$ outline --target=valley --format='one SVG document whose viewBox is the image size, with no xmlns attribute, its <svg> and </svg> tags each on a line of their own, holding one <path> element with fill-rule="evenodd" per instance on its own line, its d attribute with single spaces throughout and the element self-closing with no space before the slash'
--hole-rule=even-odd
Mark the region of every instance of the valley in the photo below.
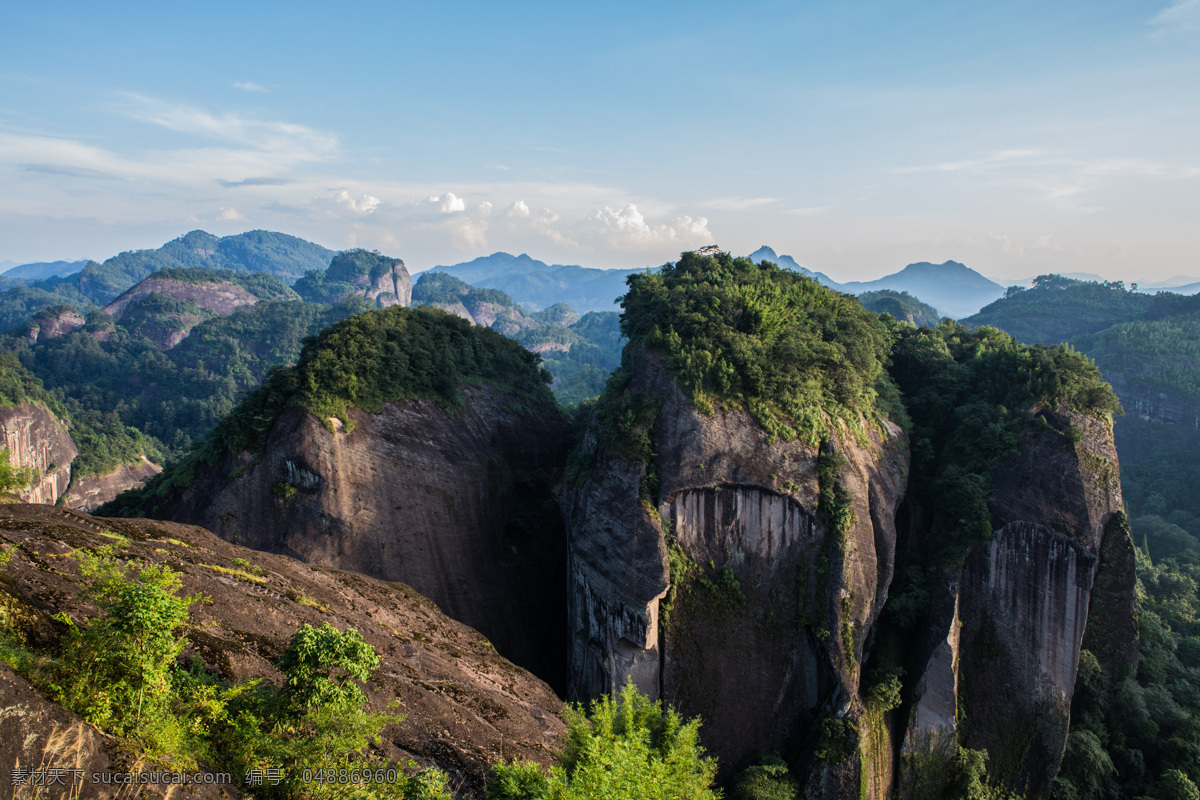
<svg viewBox="0 0 1200 800">
<path fill-rule="evenodd" d="M 116 738 L 90 737 L 78 763 L 120 764 L 139 755 L 243 768 L 267 752 L 295 767 L 306 762 L 295 730 L 318 736 L 321 722 L 284 716 L 293 638 L 327 623 L 359 631 L 380 665 L 344 712 L 375 731 L 338 764 L 409 764 L 401 797 L 625 797 L 630 785 L 657 787 L 655 797 L 707 797 L 713 779 L 733 798 L 1157 797 L 1192 780 L 1198 700 L 1200 513 L 1190 492 L 1195 407 L 1189 341 L 1193 298 L 1044 275 L 1028 290 L 1004 290 L 958 263 L 912 265 L 883 281 L 839 285 L 783 256 L 748 260 L 709 247 L 656 269 L 613 275 L 503 255 L 411 276 L 402 260 L 359 249 L 334 253 L 291 237 L 260 231 L 219 239 L 202 233 L 1 291 L 0 390 L 12 505 L 2 506 L 5 690 L 62 727 L 93 721 Z M 158 702 L 166 719 L 194 715 L 197 679 L 257 724 L 264 738 L 233 739 L 232 716 L 176 742 L 81 702 L 63 682 L 75 644 L 120 609 L 102 596 L 106 580 L 153 588 L 185 603 Z M 583 762 L 578 747 L 616 707 L 566 707 L 617 696 L 652 722 L 651 749 L 636 761 Z M 597 300 L 620 278 L 621 314 Z M 975 305 L 979 312 L 953 323 L 938 312 Z M 296 785 L 254 797 L 307 797 Z M 671 757 L 687 767 L 648 777 Z"/>
</svg>

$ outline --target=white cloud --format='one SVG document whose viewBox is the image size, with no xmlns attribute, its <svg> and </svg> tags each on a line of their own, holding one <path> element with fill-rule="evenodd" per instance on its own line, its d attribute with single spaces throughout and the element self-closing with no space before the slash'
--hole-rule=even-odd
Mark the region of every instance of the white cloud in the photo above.
<svg viewBox="0 0 1200 800">
<path fill-rule="evenodd" d="M 222 207 L 216 217 L 217 220 L 222 221 L 229 221 L 244 220 L 245 216 L 233 208 Z"/>
<path fill-rule="evenodd" d="M 334 199 L 341 204 L 360 214 L 368 215 L 374 212 L 379 208 L 381 201 L 378 197 L 366 194 L 356 199 L 347 190 L 341 190 L 336 194 Z"/>
<path fill-rule="evenodd" d="M 293 123 L 257 120 L 230 113 L 216 114 L 197 108 L 181 104 L 171 104 L 157 99 L 134 94 L 124 94 L 127 105 L 122 111 L 128 116 L 179 132 L 236 143 L 254 149 L 282 155 L 296 161 L 314 161 L 329 159 L 338 148 L 338 138 L 333 134 Z"/>
<path fill-rule="evenodd" d="M 530 217 L 530 210 L 527 204 L 522 200 L 517 200 L 505 209 L 506 216 L 513 217 Z"/>
<path fill-rule="evenodd" d="M 264 93 L 269 91 L 266 86 L 250 81 L 246 81 L 242 82 L 235 82 L 233 86 L 244 91 Z"/>
<path fill-rule="evenodd" d="M 667 246 L 685 249 L 714 243 L 714 237 L 708 226 L 708 220 L 704 217 L 679 216 L 667 222 L 649 223 L 635 205 L 631 203 L 618 210 L 607 206 L 590 213 L 584 223 L 585 229 L 599 242 L 615 248 L 634 251 Z"/>
<path fill-rule="evenodd" d="M 750 209 L 779 202 L 782 198 L 764 197 L 745 198 L 741 197 L 725 197 L 702 202 L 699 207 L 720 210 L 732 210 L 737 211 Z"/>
<path fill-rule="evenodd" d="M 1177 0 L 1170 5 L 1162 9 L 1150 20 L 1150 24 L 1163 28 L 1171 28 L 1185 30 L 1191 30 L 1200 27 L 1200 0 Z"/>
</svg>

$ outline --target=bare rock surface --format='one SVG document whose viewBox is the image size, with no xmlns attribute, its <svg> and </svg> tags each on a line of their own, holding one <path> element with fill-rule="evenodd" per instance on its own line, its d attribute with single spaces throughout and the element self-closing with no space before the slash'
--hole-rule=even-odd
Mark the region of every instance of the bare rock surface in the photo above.
<svg viewBox="0 0 1200 800">
<path fill-rule="evenodd" d="M 227 282 L 211 282 L 195 283 L 153 277 L 142 281 L 119 296 L 105 307 L 104 311 L 117 320 L 121 319 L 128 305 L 136 300 L 155 292 L 167 294 L 178 300 L 186 301 L 219 315 L 227 316 L 239 307 L 257 303 L 259 298 L 241 286 Z"/>
<path fill-rule="evenodd" d="M 445 616 L 436 605 L 410 587 L 234 545 L 198 527 L 167 522 L 94 518 L 78 512 L 36 505 L 11 505 L 0 508 L 0 542 L 16 549 L 8 565 L 0 570 L 0 596 L 21 620 L 31 642 L 50 646 L 62 631 L 51 615 L 63 611 L 77 621 L 97 611 L 78 597 L 78 573 L 71 554 L 75 549 L 117 544 L 122 557 L 166 564 L 181 574 L 184 594 L 201 593 L 212 601 L 194 604 L 186 634 L 192 643 L 184 656 L 194 653 L 226 679 L 279 681 L 273 664 L 284 652 L 291 634 L 303 623 L 357 629 L 381 656 L 383 663 L 366 686 L 372 710 L 385 710 L 394 699 L 407 719 L 383 732 L 382 753 L 391 759 L 438 766 L 450 774 L 452 787 L 460 797 L 481 797 L 488 767 L 503 757 L 548 762 L 557 754 L 557 738 L 564 729 L 560 701 L 547 684 L 501 657 L 482 634 Z M 7 759 L 31 757 L 13 745 L 47 733 L 57 724 L 79 725 L 60 709 L 36 698 L 22 681 L 0 675 L 0 696 L 14 700 L 0 703 L 0 734 L 0 755 Z M 13 716 L 13 706 L 37 709 L 24 719 Z M 95 743 L 99 734 L 90 728 L 82 740 Z M 83 752 L 110 752 L 86 746 Z"/>
<path fill-rule="evenodd" d="M 79 452 L 64 423 L 41 404 L 28 402 L 8 408 L 0 408 L 0 433 L 3 437 L 3 448 L 10 450 L 10 462 L 13 466 L 36 469 L 39 477 L 32 486 L 16 493 L 25 502 L 53 504 L 66 492 L 71 480 L 71 464 Z"/>
</svg>

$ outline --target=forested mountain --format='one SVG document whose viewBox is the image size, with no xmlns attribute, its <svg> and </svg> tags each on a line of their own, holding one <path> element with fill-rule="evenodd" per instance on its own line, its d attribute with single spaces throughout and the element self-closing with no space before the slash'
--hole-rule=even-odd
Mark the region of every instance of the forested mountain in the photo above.
<svg viewBox="0 0 1200 800">
<path fill-rule="evenodd" d="M 857 297 L 864 308 L 880 313 L 887 313 L 897 320 L 911 323 L 917 327 L 927 326 L 936 327 L 942 318 L 936 308 L 915 298 L 907 292 L 898 292 L 891 289 L 860 293 Z"/>
</svg>

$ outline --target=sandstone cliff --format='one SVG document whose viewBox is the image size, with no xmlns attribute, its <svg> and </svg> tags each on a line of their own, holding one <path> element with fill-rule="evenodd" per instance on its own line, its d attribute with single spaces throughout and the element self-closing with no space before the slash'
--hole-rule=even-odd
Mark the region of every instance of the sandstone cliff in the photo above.
<svg viewBox="0 0 1200 800">
<path fill-rule="evenodd" d="M 1030 796 L 1047 795 L 1065 749 L 1080 649 L 1086 641 L 1109 670 L 1126 676 L 1136 667 L 1137 633 L 1133 586 L 1133 549 L 1122 509 L 1116 453 L 1110 425 L 1079 413 L 1042 411 L 1048 426 L 1028 428 L 1017 449 L 996 470 L 990 507 L 994 532 L 991 541 L 972 548 L 960 569 L 944 570 L 936 590 L 925 659 L 921 659 L 903 749 L 910 754 L 929 747 L 938 737 L 954 734 L 962 746 L 987 749 L 991 775 Z M 1064 434 L 1070 425 L 1082 435 L 1075 444 Z"/>
<path fill-rule="evenodd" d="M 70 308 L 59 308 L 42 311 L 32 319 L 26 328 L 25 335 L 31 344 L 65 335 L 81 328 L 85 325 L 87 319 L 79 312 Z"/>
<path fill-rule="evenodd" d="M 10 450 L 10 462 L 13 466 L 36 469 L 38 477 L 32 487 L 16 492 L 24 502 L 54 504 L 66 491 L 71 481 L 71 463 L 79 453 L 68 432 L 66 425 L 40 403 L 27 402 L 8 408 L 0 408 L 0 432 L 3 436 L 3 448 Z"/>
<path fill-rule="evenodd" d="M 934 576 L 928 611 L 916 635 L 898 643 L 906 669 L 902 706 L 891 712 L 871 698 L 883 660 L 876 651 L 893 621 L 883 614 L 898 556 L 910 558 L 928 533 L 928 512 L 902 499 L 909 479 L 906 440 L 896 427 L 866 427 L 865 437 L 843 427 L 821 451 L 800 442 L 772 441 L 740 407 L 700 413 L 668 375 L 659 356 L 636 354 L 627 391 L 657 407 L 652 465 L 603 452 L 593 429 L 581 449 L 584 476 L 568 489 L 572 697 L 610 693 L 626 680 L 704 720 L 702 737 L 726 776 L 758 751 L 782 752 L 806 778 L 808 798 L 887 797 L 904 782 L 902 764 L 949 744 L 988 750 L 990 777 L 1031 796 L 1046 796 L 1064 751 L 1080 647 L 1086 644 L 1112 673 L 1126 676 L 1136 665 L 1137 639 L 1133 589 L 1133 552 L 1121 505 L 1116 455 L 1109 423 L 1074 412 L 1041 410 L 995 473 L 990 505 L 994 535 L 952 563 L 939 561 L 919 567 Z M 849 497 L 853 523 L 840 534 L 821 518 L 821 458 L 836 466 L 836 481 Z"/>
<path fill-rule="evenodd" d="M 100 475 L 77 476 L 65 494 L 65 505 L 70 508 L 90 513 L 105 503 L 110 501 L 126 490 L 142 486 L 148 480 L 162 471 L 162 467 L 150 461 L 144 455 L 140 463 L 128 465 L 120 465 L 110 472 Z"/>
<path fill-rule="evenodd" d="M 546 684 L 502 658 L 478 632 L 450 619 L 410 587 L 231 545 L 202 529 L 168 522 L 97 519 L 70 510 L 11 504 L 0 509 L 0 544 L 13 548 L 10 562 L 0 570 L 0 601 L 33 644 L 50 646 L 64 629 L 52 616 L 62 611 L 77 620 L 96 611 L 77 596 L 77 575 L 72 550 L 118 544 L 122 557 L 167 564 L 182 575 L 183 594 L 201 593 L 212 601 L 193 604 L 187 634 L 192 652 L 227 679 L 279 681 L 273 662 L 283 654 L 291 635 L 302 623 L 357 629 L 384 659 L 367 687 L 372 710 L 383 710 L 394 700 L 407 719 L 383 731 L 382 752 L 392 760 L 412 759 L 447 770 L 460 797 L 480 797 L 488 766 L 504 757 L 551 761 L 564 726 L 559 714 L 561 703 Z M 0 784 L 4 787 L 17 760 L 52 758 L 55 766 L 68 766 L 50 734 L 77 736 L 80 768 L 102 770 L 122 760 L 105 736 L 38 697 L 23 680 L 0 671 Z"/>
<path fill-rule="evenodd" d="M 906 448 L 898 429 L 871 430 L 863 441 L 844 429 L 829 444 L 839 455 L 836 479 L 852 496 L 853 524 L 840 536 L 818 519 L 818 449 L 798 441 L 773 443 L 743 409 L 725 409 L 709 417 L 696 410 L 653 355 L 636 357 L 629 392 L 644 392 L 662 403 L 654 433 L 658 487 L 656 506 L 638 502 L 648 465 L 596 452 L 593 472 L 569 492 L 570 588 L 572 691 L 577 698 L 612 691 L 630 677 L 646 692 L 674 703 L 686 714 L 702 714 L 704 744 L 719 758 L 726 774 L 758 751 L 786 752 L 808 736 L 820 715 L 857 717 L 863 644 L 887 597 L 895 548 L 894 515 L 904 491 Z"/>
<path fill-rule="evenodd" d="M 297 408 L 288 409 L 275 421 L 261 457 L 246 452 L 209 467 L 198 465 L 191 486 L 166 498 L 151 515 L 202 525 L 232 542 L 408 584 L 436 602 L 448 615 L 480 630 L 505 655 L 561 687 L 565 681 L 564 550 L 561 517 L 549 489 L 566 445 L 566 423 L 558 418 L 532 418 L 513 395 L 488 387 L 464 388 L 465 408 L 454 418 L 432 399 L 385 404 L 380 415 L 350 409 L 354 430 L 346 434 L 336 419 L 326 423 Z"/>
</svg>

